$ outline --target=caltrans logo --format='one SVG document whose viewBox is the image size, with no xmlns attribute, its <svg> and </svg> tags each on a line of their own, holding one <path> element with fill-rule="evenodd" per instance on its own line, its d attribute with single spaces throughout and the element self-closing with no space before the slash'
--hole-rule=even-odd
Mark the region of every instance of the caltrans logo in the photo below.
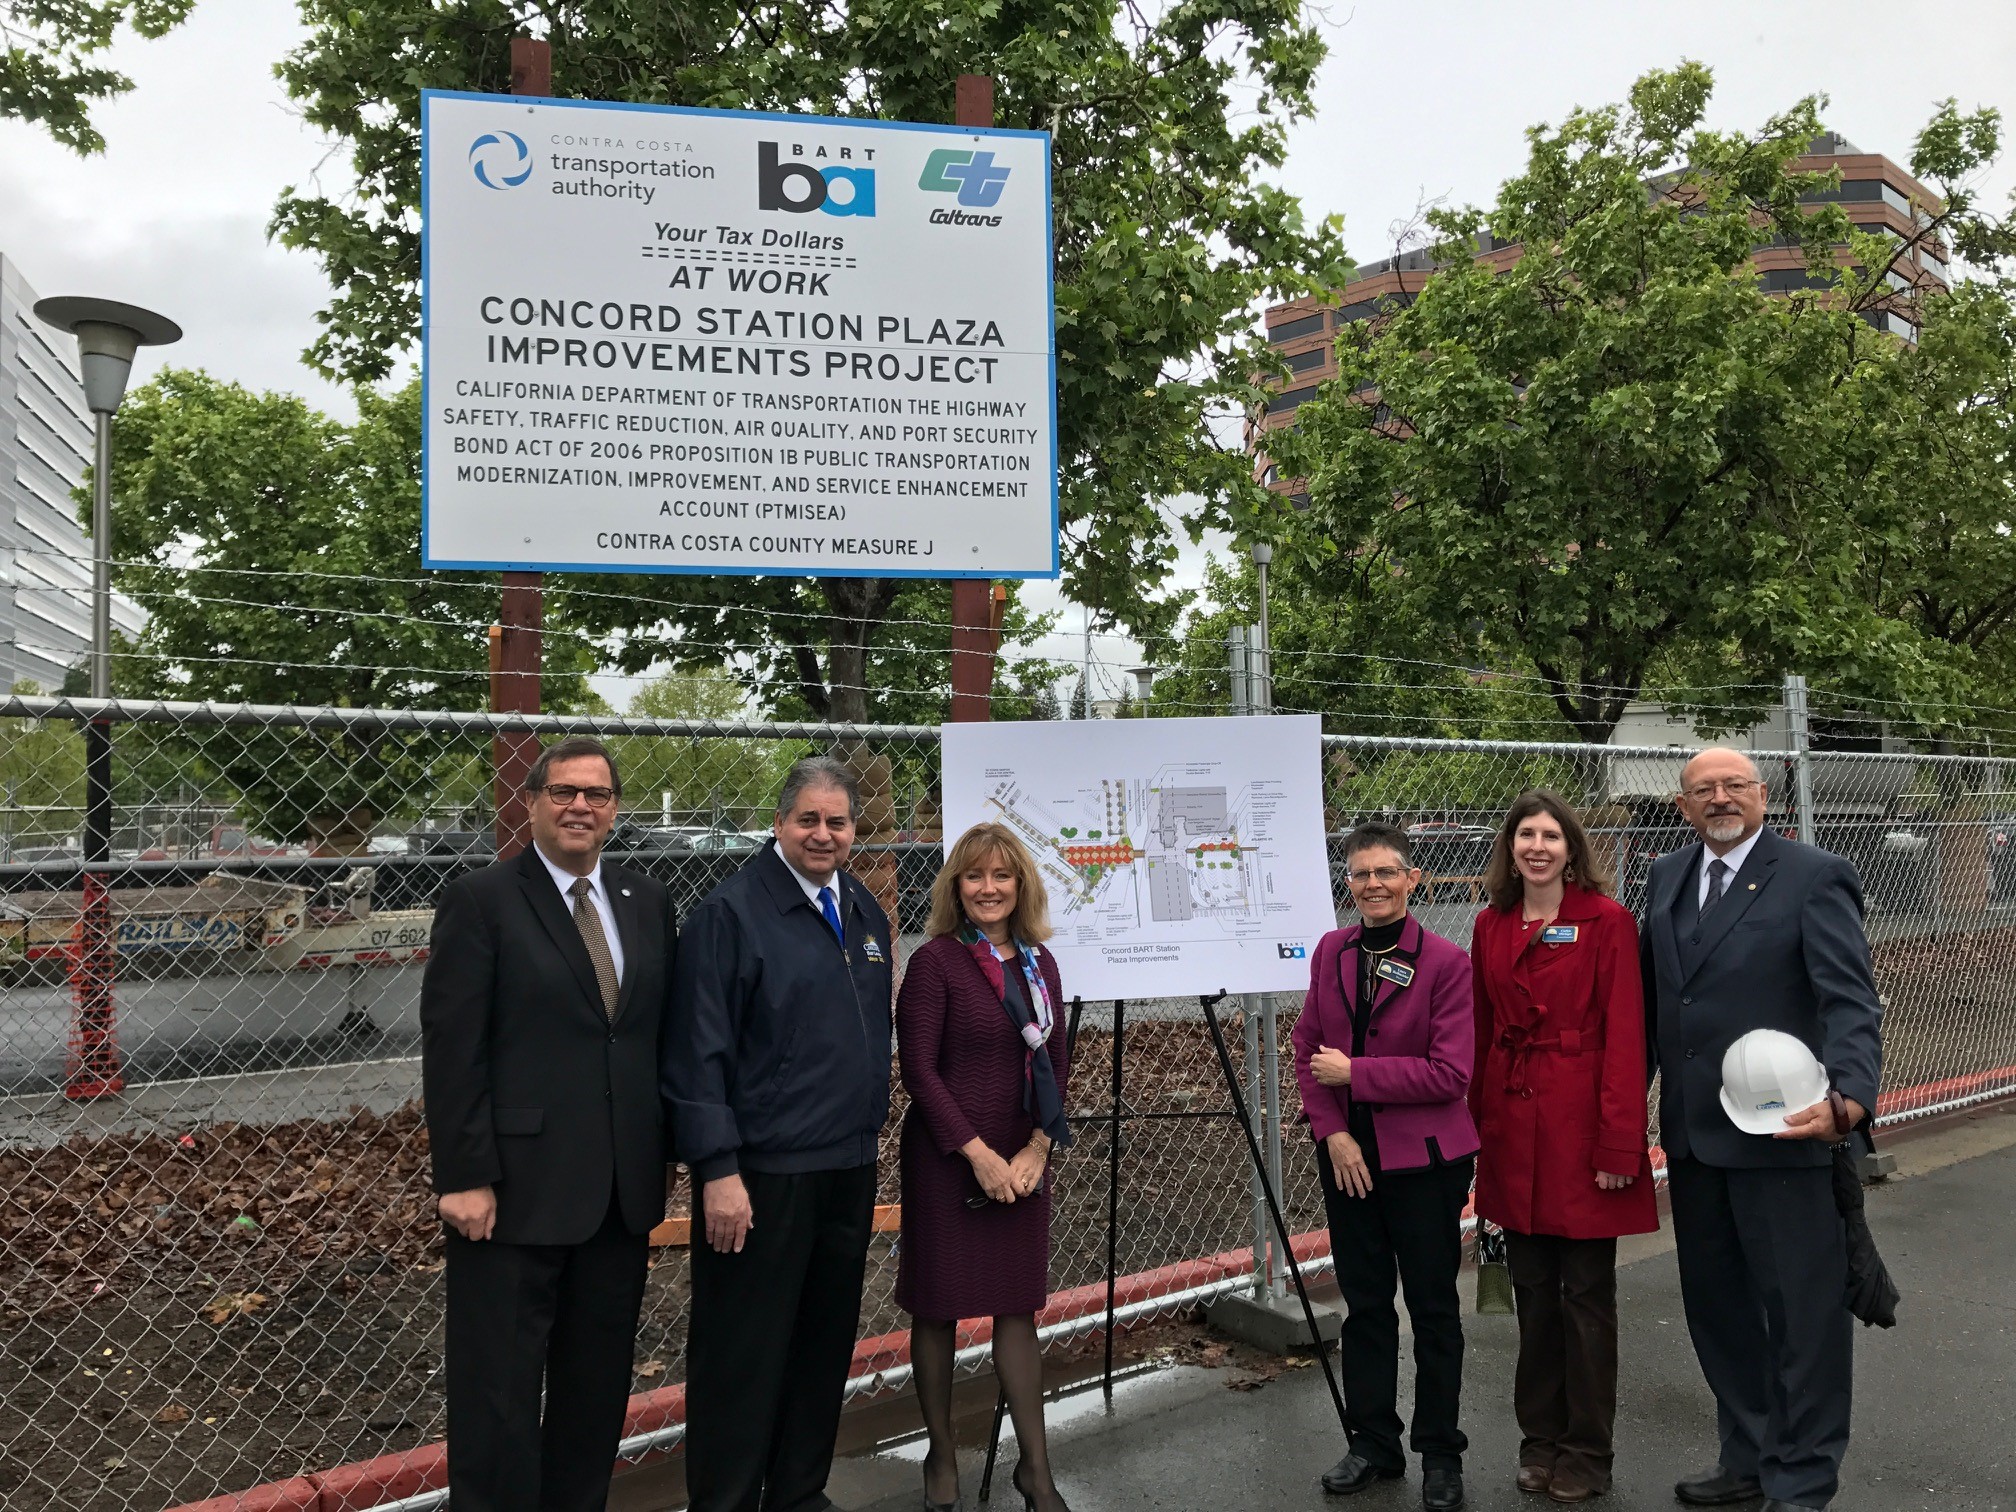
<svg viewBox="0 0 2016 1512">
<path fill-rule="evenodd" d="M 970 208 L 986 208 L 998 205 L 1011 169 L 996 165 L 993 152 L 938 148 L 931 153 L 920 177 L 918 187 L 927 192 L 956 194 L 958 205 Z"/>
</svg>

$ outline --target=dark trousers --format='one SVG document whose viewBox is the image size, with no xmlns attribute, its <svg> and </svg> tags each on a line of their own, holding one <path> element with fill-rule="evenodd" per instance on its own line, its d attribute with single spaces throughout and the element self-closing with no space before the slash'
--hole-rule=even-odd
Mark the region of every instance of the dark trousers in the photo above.
<svg viewBox="0 0 2016 1512">
<path fill-rule="evenodd" d="M 1696 1355 L 1717 1402 L 1721 1465 L 1731 1472 L 1759 1479 L 1766 1495 L 1798 1506 L 1823 1507 L 1834 1495 L 1851 1428 L 1853 1325 L 1845 1300 L 1847 1247 L 1828 1168 L 1727 1169 L 1677 1157 L 1669 1164 L 1669 1184 L 1683 1301 Z"/>
<path fill-rule="evenodd" d="M 1507 1231 L 1508 1260 L 1516 1297 L 1520 1345 L 1514 1388 L 1515 1413 L 1522 1433 L 1520 1464 L 1547 1468 L 1557 1480 L 1604 1491 L 1611 1483 L 1618 1369 L 1618 1329 L 1614 1239 L 1572 1239 Z"/>
<path fill-rule="evenodd" d="M 1464 1342 L 1457 1285 L 1462 1256 L 1461 1217 L 1472 1184 L 1473 1156 L 1414 1171 L 1384 1173 L 1371 1146 L 1364 1148 L 1373 1183 L 1368 1197 L 1352 1197 L 1337 1189 L 1326 1150 L 1318 1142 L 1316 1152 L 1338 1282 L 1347 1309 L 1340 1349 L 1349 1446 L 1372 1465 L 1396 1469 L 1405 1466 L 1397 1404 L 1399 1339 L 1395 1282 L 1403 1289 L 1413 1329 L 1416 1383 L 1409 1441 L 1425 1467 L 1459 1469 L 1467 1441 L 1458 1424 Z"/>
<path fill-rule="evenodd" d="M 686 1459 L 690 1512 L 810 1512 L 828 1505 L 823 1489 L 829 1473 L 856 1336 L 876 1185 L 873 1165 L 846 1170 L 789 1175 L 744 1171 L 754 1222 L 741 1253 L 719 1254 L 698 1235 L 691 1251 L 692 1305 L 688 1351 Z"/>
<path fill-rule="evenodd" d="M 598 1233 L 580 1245 L 548 1246 L 465 1240 L 450 1230 L 445 1256 L 447 1437 L 451 1502 L 461 1512 L 601 1512 L 606 1502 L 630 1389 L 634 1342 L 647 1272 L 648 1235 L 628 1233 L 614 1196 Z"/>
</svg>

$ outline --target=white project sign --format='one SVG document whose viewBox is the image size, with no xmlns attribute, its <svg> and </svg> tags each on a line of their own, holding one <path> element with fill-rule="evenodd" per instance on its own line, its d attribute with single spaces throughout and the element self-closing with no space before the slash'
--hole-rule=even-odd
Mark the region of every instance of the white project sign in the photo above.
<svg viewBox="0 0 2016 1512">
<path fill-rule="evenodd" d="M 1045 884 L 1055 934 L 1050 942 L 1068 997 L 1129 999 L 1306 990 L 1316 942 L 1336 924 L 1330 889 L 1321 794 L 1320 720 L 1314 715 L 1241 718 L 943 724 L 943 821 L 947 849 L 968 826 L 986 819 L 1006 824 L 1026 845 Z"/>
<path fill-rule="evenodd" d="M 423 562 L 432 568 L 952 577 L 1044 577 L 1058 573 L 1055 382 L 1048 134 L 425 91 L 423 95 Z"/>
</svg>

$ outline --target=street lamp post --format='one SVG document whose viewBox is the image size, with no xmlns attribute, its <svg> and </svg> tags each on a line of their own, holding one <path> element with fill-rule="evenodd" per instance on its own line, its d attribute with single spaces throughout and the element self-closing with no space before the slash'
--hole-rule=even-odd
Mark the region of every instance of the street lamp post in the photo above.
<svg viewBox="0 0 2016 1512">
<path fill-rule="evenodd" d="M 81 297 L 57 297 L 38 301 L 34 312 L 40 320 L 76 336 L 86 400 L 94 419 L 90 697 L 99 701 L 111 698 L 111 509 L 112 421 L 124 395 L 138 347 L 173 343 L 183 334 L 175 323 L 146 309 L 115 301 Z M 115 1094 L 125 1087 L 114 1035 L 113 962 L 109 875 L 103 870 L 87 870 L 71 974 L 74 1009 L 65 1091 L 78 1101 Z M 102 715 L 85 725 L 87 791 L 85 861 L 102 867 L 110 861 L 113 822 L 111 725 Z"/>
</svg>

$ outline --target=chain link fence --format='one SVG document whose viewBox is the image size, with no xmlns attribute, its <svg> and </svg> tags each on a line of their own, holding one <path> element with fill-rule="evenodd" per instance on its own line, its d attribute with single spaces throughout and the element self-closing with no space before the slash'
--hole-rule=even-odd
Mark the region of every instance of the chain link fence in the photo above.
<svg viewBox="0 0 2016 1512">
<path fill-rule="evenodd" d="M 148 1512 L 437 1442 L 441 1435 L 439 1244 L 419 1102 L 418 997 L 434 898 L 449 879 L 494 858 L 493 748 L 500 731 L 602 734 L 617 750 L 627 796 L 610 853 L 665 880 L 683 912 L 762 844 L 778 777 L 799 755 L 835 751 L 863 776 L 867 802 L 855 863 L 914 948 L 939 854 L 936 729 L 109 704 L 12 697 L 0 712 L 0 1506 L 117 1508 Z M 1771 785 L 1771 822 L 1849 856 L 1861 870 L 1887 1024 L 1884 1117 L 1898 1120 L 2016 1090 L 2016 772 L 2003 760 L 1873 753 L 1758 754 Z M 1174 1311 L 1250 1281 L 1256 1209 L 1246 1150 L 1197 1001 L 1128 1002 L 1121 1077 L 1113 1069 L 1114 1004 L 1080 1004 L 1070 1103 L 1080 1137 L 1058 1170 L 1049 1338 L 1101 1327 L 1110 1259 L 1128 1317 Z M 1343 832 L 1375 815 L 1409 827 L 1425 874 L 1416 909 L 1428 926 L 1467 945 L 1494 824 L 1522 787 L 1549 784 L 1579 804 L 1629 906 L 1642 909 L 1650 860 L 1691 840 L 1670 802 L 1684 751 L 1331 736 L 1323 752 L 1332 888 L 1343 916 Z M 1284 1041 L 1299 1002 L 1283 997 L 1221 1004 L 1235 1071 L 1250 1082 L 1274 1042 L 1286 1215 L 1296 1234 L 1320 1231 L 1322 1209 Z M 688 1290 L 682 1224 L 659 1234 L 637 1351 L 635 1390 L 662 1404 L 682 1377 Z M 875 1236 L 857 1388 L 896 1385 L 907 1375 L 889 1229 Z M 110 861 L 87 867 L 86 722 L 111 726 Z M 680 1413 L 666 1405 L 629 1444 L 637 1452 L 676 1442 Z M 896 1204 L 893 1137 L 885 1142 L 882 1203 Z M 94 906 L 87 872 L 110 879 L 105 905 Z"/>
</svg>

